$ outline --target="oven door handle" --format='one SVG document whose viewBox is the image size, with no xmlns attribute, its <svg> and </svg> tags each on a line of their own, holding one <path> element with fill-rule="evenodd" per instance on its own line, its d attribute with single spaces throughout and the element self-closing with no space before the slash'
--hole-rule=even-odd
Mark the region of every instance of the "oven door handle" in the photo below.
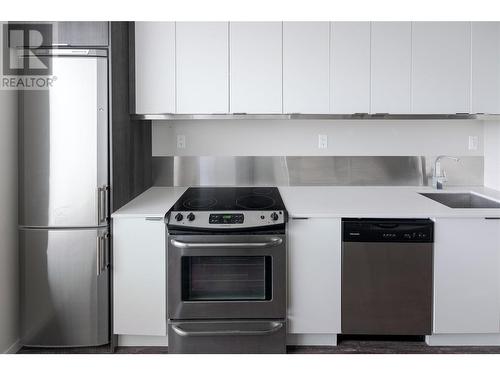
<svg viewBox="0 0 500 375">
<path fill-rule="evenodd" d="M 205 331 L 195 331 L 189 330 L 182 328 L 182 324 L 176 324 L 172 325 L 172 330 L 180 336 L 186 337 L 191 336 L 238 336 L 260 336 L 269 335 L 274 333 L 278 331 L 283 328 L 283 323 L 279 322 L 272 322 L 270 329 L 258 330 L 233 330 L 235 329 L 227 330 Z"/>
<path fill-rule="evenodd" d="M 170 242 L 175 247 L 184 249 L 193 248 L 263 248 L 275 246 L 282 244 L 283 240 L 277 237 L 274 237 L 269 240 L 271 241 L 263 242 L 234 242 L 223 243 L 225 242 L 215 243 L 188 242 L 180 241 L 175 239 L 171 239 Z"/>
</svg>

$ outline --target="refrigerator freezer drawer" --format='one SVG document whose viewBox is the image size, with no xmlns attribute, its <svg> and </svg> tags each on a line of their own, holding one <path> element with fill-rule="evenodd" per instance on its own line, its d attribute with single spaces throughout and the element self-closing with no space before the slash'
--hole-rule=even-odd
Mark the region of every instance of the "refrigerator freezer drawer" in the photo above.
<svg viewBox="0 0 500 375">
<path fill-rule="evenodd" d="M 109 272 L 107 267 L 109 260 L 109 241 L 107 229 L 51 230 L 29 229 L 19 231 L 20 235 L 21 294 L 21 337 L 23 345 L 30 346 L 58 347 L 65 346 L 95 346 L 109 343 Z"/>
</svg>

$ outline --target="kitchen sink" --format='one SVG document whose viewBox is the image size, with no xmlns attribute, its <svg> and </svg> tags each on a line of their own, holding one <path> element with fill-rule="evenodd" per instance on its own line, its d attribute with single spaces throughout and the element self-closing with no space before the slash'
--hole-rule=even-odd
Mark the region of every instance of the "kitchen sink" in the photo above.
<svg viewBox="0 0 500 375">
<path fill-rule="evenodd" d="M 472 193 L 421 193 L 419 194 L 435 201 L 451 208 L 456 208 L 460 209 L 469 208 L 475 209 L 494 208 L 500 208 L 500 202 L 485 198 L 479 195 Z"/>
</svg>

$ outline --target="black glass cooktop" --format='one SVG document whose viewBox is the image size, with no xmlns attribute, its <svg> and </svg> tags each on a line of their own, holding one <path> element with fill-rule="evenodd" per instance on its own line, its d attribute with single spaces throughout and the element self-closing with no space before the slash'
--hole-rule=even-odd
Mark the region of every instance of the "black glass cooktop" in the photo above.
<svg viewBox="0 0 500 375">
<path fill-rule="evenodd" d="M 284 211 L 285 208 L 278 189 L 275 187 L 195 187 L 187 189 L 185 193 L 180 197 L 170 211 L 242 211 L 261 210 Z"/>
</svg>

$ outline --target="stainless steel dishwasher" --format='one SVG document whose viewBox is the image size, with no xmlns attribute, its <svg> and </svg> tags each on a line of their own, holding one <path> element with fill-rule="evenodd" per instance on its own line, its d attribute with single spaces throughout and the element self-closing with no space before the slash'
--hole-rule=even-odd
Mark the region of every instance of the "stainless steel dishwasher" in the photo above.
<svg viewBox="0 0 500 375">
<path fill-rule="evenodd" d="M 433 222 L 428 219 L 342 219 L 343 236 L 342 251 L 342 334 L 387 335 L 424 335 L 432 333 L 433 279 Z"/>
</svg>

